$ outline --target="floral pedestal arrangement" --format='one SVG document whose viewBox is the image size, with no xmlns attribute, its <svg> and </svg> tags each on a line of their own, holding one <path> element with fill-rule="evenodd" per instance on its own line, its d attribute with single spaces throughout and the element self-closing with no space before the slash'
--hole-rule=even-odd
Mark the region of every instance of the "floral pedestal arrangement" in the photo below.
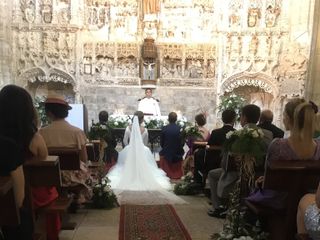
<svg viewBox="0 0 320 240">
<path fill-rule="evenodd" d="M 116 196 L 111 189 L 110 185 L 108 184 L 109 182 L 110 181 L 106 178 L 99 183 L 97 184 L 93 187 L 93 195 L 92 199 L 93 205 L 95 208 L 103 209 L 101 208 L 110 209 L 114 207 L 117 206 L 117 200 Z"/>
<path fill-rule="evenodd" d="M 242 198 L 247 195 L 254 185 L 255 169 L 255 165 L 261 160 L 262 160 L 265 153 L 265 146 L 263 140 L 263 133 L 260 129 L 244 128 L 240 130 L 227 133 L 227 139 L 224 146 L 224 152 L 232 155 L 237 167 L 240 176 L 230 197 L 229 207 L 227 215 L 227 220 L 221 232 L 212 235 L 211 239 L 217 240 L 236 239 L 260 240 L 268 239 L 268 234 L 262 231 L 258 221 L 255 226 L 247 222 L 245 216 L 246 210 L 242 204 Z"/>
<path fill-rule="evenodd" d="M 102 163 L 101 165 L 97 170 L 97 182 L 94 186 L 93 189 L 92 203 L 94 208 L 103 209 L 110 209 L 116 206 L 118 206 L 117 198 L 113 191 L 112 190 L 110 184 L 109 185 L 110 181 L 105 175 L 104 166 Z"/>
</svg>

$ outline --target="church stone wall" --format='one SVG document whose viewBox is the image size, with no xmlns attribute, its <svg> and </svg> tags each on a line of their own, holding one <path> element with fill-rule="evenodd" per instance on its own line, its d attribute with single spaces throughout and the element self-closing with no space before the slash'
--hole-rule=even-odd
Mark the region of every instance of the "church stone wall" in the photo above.
<svg viewBox="0 0 320 240">
<path fill-rule="evenodd" d="M 1 69 L 1 85 L 11 82 L 27 87 L 32 84 L 35 96 L 37 93 L 36 84 L 59 83 L 73 86 L 74 98 L 76 102 L 84 102 L 92 112 L 100 109 L 104 103 L 110 105 L 109 112 L 122 111 L 126 114 L 132 113 L 139 98 L 143 95 L 144 81 L 147 74 L 152 82 L 151 86 L 156 89 L 155 94 L 161 99 L 162 111 L 165 115 L 172 109 L 192 117 L 198 110 L 209 111 L 213 116 L 221 95 L 234 91 L 238 87 L 246 87 L 259 90 L 261 94 L 266 92 L 272 94 L 272 103 L 269 107 L 276 112 L 276 117 L 281 115 L 281 106 L 290 98 L 304 95 L 312 29 L 314 0 L 305 1 L 293 0 L 190 0 L 186 1 L 130 0 L 99 1 L 87 0 L 1 0 L 1 13 L 8 10 L 6 15 L 0 15 L 2 26 L 9 26 L 10 32 L 4 41 L 8 44 L 6 54 L 1 55 L 2 62 L 7 64 Z M 151 60 L 143 57 L 142 47 L 145 38 L 153 38 L 157 51 L 156 58 Z M 261 108 L 266 106 L 261 101 Z M 252 103 L 255 99 L 248 98 Z"/>
</svg>

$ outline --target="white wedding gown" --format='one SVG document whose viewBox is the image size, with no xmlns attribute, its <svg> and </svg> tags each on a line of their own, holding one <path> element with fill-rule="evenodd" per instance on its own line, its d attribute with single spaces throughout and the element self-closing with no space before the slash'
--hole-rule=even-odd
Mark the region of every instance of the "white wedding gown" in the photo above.
<svg viewBox="0 0 320 240">
<path fill-rule="evenodd" d="M 181 199 L 169 191 L 171 188 L 170 179 L 168 178 L 163 170 L 159 169 L 153 156 L 149 148 L 143 144 L 138 121 L 138 119 L 135 115 L 133 122 L 129 144 L 119 153 L 118 162 L 113 168 L 111 168 L 107 176 L 111 182 L 110 184 L 116 195 L 120 204 L 142 204 L 146 205 L 153 204 L 169 204 L 186 203 Z"/>
</svg>

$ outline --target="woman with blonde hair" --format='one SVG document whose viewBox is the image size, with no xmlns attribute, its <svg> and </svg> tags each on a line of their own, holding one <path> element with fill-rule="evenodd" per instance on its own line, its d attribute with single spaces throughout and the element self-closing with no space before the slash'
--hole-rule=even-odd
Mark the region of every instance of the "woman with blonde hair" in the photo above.
<svg viewBox="0 0 320 240">
<path fill-rule="evenodd" d="M 286 130 L 290 131 L 289 137 L 285 139 L 281 139 L 277 138 L 270 144 L 267 155 L 267 162 L 270 163 L 277 160 L 316 160 L 320 159 L 320 140 L 314 140 L 313 137 L 315 126 L 316 113 L 318 112 L 318 108 L 314 103 L 305 101 L 304 99 L 297 98 L 290 101 L 285 105 L 285 109 L 283 115 L 283 122 L 285 126 Z"/>
</svg>

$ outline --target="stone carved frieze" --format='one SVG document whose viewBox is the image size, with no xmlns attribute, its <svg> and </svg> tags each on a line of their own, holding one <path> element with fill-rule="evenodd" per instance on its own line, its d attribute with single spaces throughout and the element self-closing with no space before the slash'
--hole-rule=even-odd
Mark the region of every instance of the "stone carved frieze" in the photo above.
<svg viewBox="0 0 320 240">
<path fill-rule="evenodd" d="M 245 86 L 249 86 L 258 87 L 265 91 L 265 92 L 270 93 L 277 97 L 278 93 L 278 84 L 273 77 L 267 75 L 262 73 L 257 73 L 243 72 L 234 75 L 224 80 L 222 84 L 221 91 L 222 92 L 231 92 L 240 87 Z"/>
<path fill-rule="evenodd" d="M 118 58 L 124 58 L 132 56 L 136 58 L 139 58 L 139 54 L 140 44 L 136 43 L 118 43 L 117 46 L 117 54 Z"/>
<path fill-rule="evenodd" d="M 209 79 L 181 79 L 173 78 L 170 78 L 166 79 L 160 79 L 159 84 L 161 86 L 165 86 L 172 87 L 176 86 L 181 87 L 206 87 L 211 88 L 215 87 L 214 81 L 213 81 Z"/>
</svg>

